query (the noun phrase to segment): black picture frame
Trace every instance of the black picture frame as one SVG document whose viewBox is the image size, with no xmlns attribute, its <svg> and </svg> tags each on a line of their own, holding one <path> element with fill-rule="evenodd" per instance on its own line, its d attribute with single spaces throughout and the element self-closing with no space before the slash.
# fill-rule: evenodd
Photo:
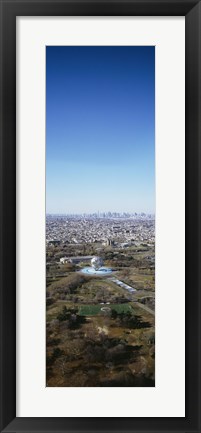
<svg viewBox="0 0 201 433">
<path fill-rule="evenodd" d="M 107 432 L 129 431 L 138 432 L 201 432 L 201 370 L 200 355 L 201 341 L 200 323 L 201 309 L 200 305 L 201 257 L 200 253 L 201 245 L 201 88 L 201 2 L 196 0 L 134 0 L 122 1 L 110 0 L 106 1 L 28 0 L 0 0 L 1 14 L 1 50 L 0 54 L 1 68 L 1 87 L 0 91 L 1 113 L 0 139 L 1 143 L 0 194 L 1 203 L 0 208 L 0 264 L 1 276 L 0 284 L 1 332 L 0 336 L 1 350 L 1 362 L 0 427 L 3 432 L 84 432 L 88 431 Z M 185 418 L 71 418 L 16 418 L 16 411 L 16 72 L 16 16 L 73 16 L 75 15 L 101 16 L 185 16 L 185 67 L 186 81 L 185 86 L 186 100 L 185 104 L 186 116 L 186 124 L 185 128 L 186 140 L 185 147 L 186 161 L 185 165 L 186 175 L 185 191 L 186 195 L 186 227 L 185 231 L 186 241 L 186 274 L 185 278 L 186 286 L 186 412 Z"/>
</svg>

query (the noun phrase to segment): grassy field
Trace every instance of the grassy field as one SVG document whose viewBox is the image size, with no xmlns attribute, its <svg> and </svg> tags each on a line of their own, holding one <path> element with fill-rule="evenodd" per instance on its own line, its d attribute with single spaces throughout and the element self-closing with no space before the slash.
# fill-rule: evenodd
<svg viewBox="0 0 201 433">
<path fill-rule="evenodd" d="M 111 304 L 107 305 L 103 304 L 105 305 L 84 305 L 79 308 L 79 314 L 85 316 L 94 316 L 98 314 L 102 314 L 101 308 L 105 307 L 109 307 L 109 308 L 114 310 L 118 313 L 122 313 L 133 312 L 133 309 L 131 305 L 127 304 Z"/>
</svg>

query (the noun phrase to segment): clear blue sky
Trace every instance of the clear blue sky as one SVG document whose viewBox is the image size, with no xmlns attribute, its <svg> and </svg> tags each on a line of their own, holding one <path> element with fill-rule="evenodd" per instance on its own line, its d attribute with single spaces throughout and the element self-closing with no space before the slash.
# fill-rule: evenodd
<svg viewBox="0 0 201 433">
<path fill-rule="evenodd" d="M 46 207 L 47 213 L 77 213 L 101 211 L 132 212 L 148 212 L 155 213 L 155 47 L 95 47 L 70 47 L 66 46 L 58 47 L 48 46 L 46 50 Z"/>
</svg>

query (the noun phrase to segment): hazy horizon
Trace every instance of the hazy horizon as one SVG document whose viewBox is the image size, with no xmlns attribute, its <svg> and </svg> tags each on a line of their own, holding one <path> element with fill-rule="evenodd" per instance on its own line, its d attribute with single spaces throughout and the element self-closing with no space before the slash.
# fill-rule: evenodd
<svg viewBox="0 0 201 433">
<path fill-rule="evenodd" d="M 142 214 L 146 215 L 150 215 L 155 216 L 155 213 L 151 212 L 131 212 L 125 211 L 121 212 L 111 211 L 101 212 L 101 211 L 83 212 L 74 212 L 70 211 L 72 212 L 46 212 L 46 215 L 87 215 L 96 215 L 100 214 L 100 216 L 104 214 L 117 214 L 121 215 L 125 214 L 134 215 L 142 215 Z"/>
</svg>

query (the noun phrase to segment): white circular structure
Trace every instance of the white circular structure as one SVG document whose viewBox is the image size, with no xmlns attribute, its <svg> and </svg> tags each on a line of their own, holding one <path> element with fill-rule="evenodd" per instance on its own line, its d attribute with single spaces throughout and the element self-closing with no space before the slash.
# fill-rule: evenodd
<svg viewBox="0 0 201 433">
<path fill-rule="evenodd" d="M 111 268 L 105 267 L 103 267 L 103 261 L 101 257 L 95 256 L 94 256 L 91 261 L 91 267 L 87 267 L 82 269 L 81 272 L 88 275 L 95 276 L 105 276 L 110 274 L 113 272 Z"/>
<path fill-rule="evenodd" d="M 111 268 L 105 267 L 98 268 L 97 270 L 93 267 L 86 267 L 81 270 L 82 273 L 92 276 L 105 276 L 111 274 L 113 272 Z"/>
<path fill-rule="evenodd" d="M 101 257 L 98 257 L 96 256 L 92 258 L 91 262 L 91 266 L 96 270 L 100 269 L 103 265 L 103 261 Z"/>
</svg>

